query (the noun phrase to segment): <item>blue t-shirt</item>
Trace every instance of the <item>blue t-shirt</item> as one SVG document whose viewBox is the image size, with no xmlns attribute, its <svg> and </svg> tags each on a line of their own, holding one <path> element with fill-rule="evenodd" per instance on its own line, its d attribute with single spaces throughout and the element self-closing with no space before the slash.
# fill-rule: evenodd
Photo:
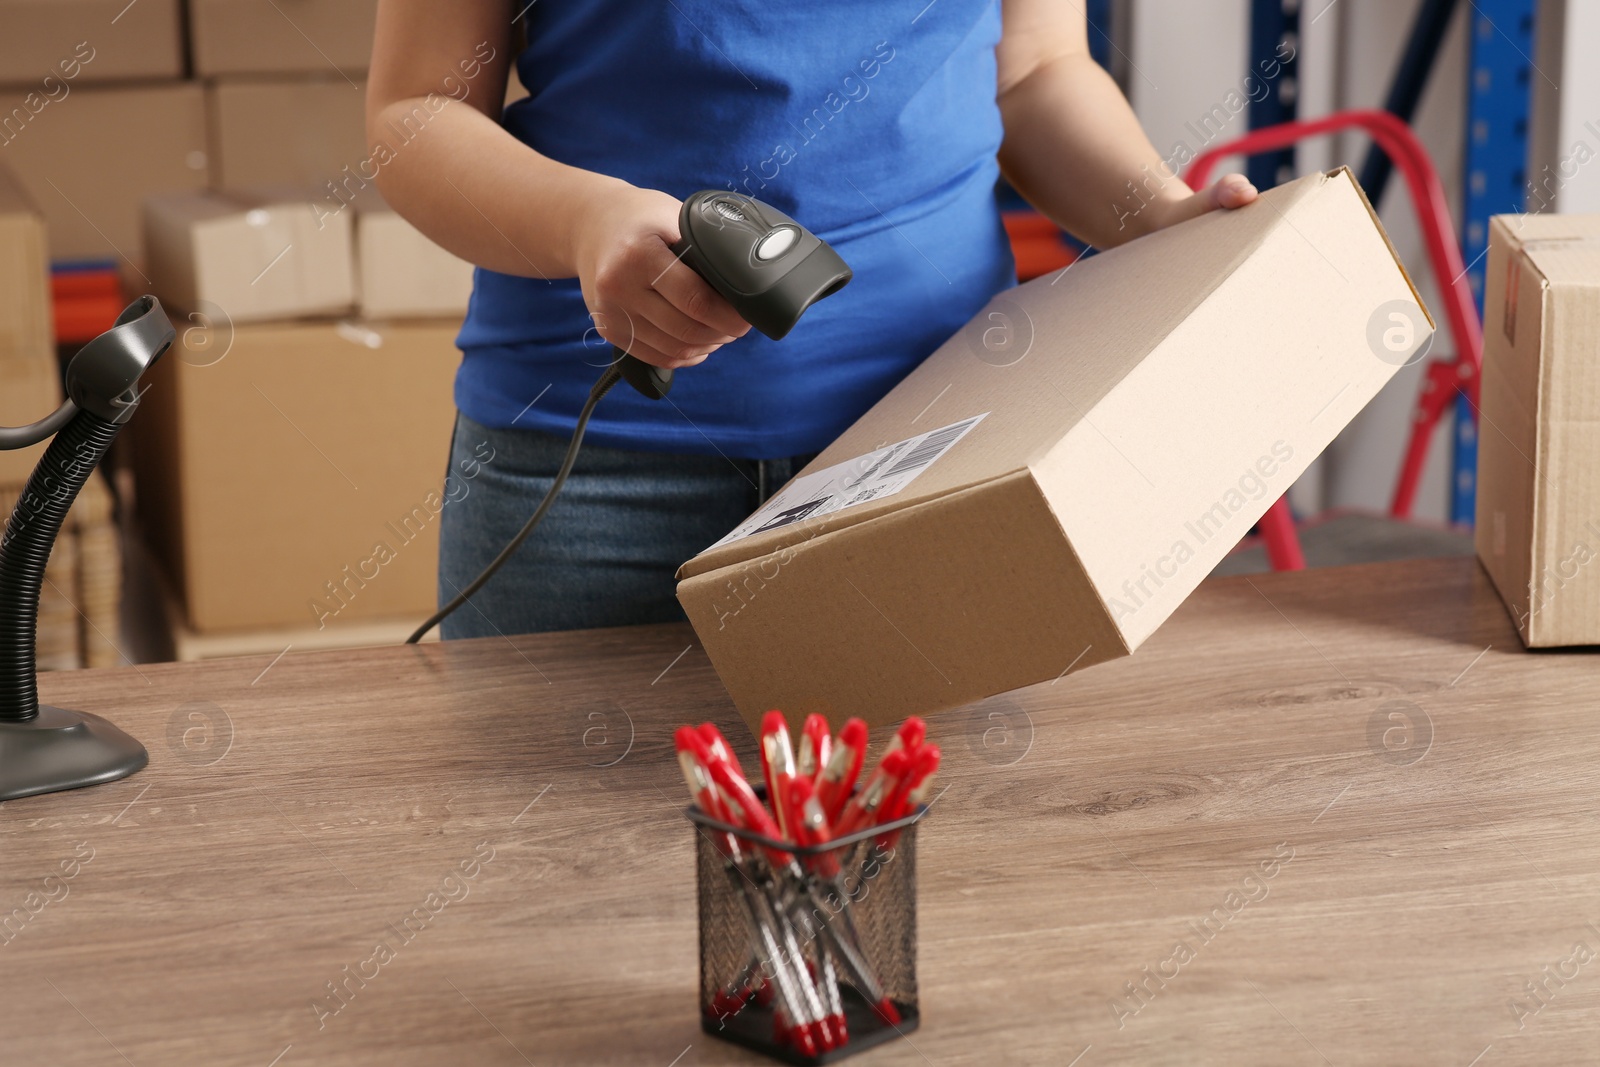
<svg viewBox="0 0 1600 1067">
<path fill-rule="evenodd" d="M 821 450 L 1014 279 L 1014 265 L 993 194 L 1002 129 L 995 98 L 999 0 L 805 0 L 650 0 L 625 4 L 575 0 L 539 0 L 527 13 L 528 46 L 516 65 L 530 96 L 508 107 L 503 122 L 513 135 L 550 158 L 684 198 L 702 188 L 731 188 L 772 204 L 833 245 L 855 273 L 846 288 L 812 306 L 786 338 L 775 343 L 753 330 L 696 367 L 679 371 L 668 401 L 652 401 L 620 385 L 597 407 L 587 439 L 605 446 L 765 459 Z M 465 354 L 454 389 L 459 409 L 482 424 L 568 434 L 611 349 L 596 337 L 576 279 L 540 280 L 480 269 L 459 344 Z"/>
</svg>

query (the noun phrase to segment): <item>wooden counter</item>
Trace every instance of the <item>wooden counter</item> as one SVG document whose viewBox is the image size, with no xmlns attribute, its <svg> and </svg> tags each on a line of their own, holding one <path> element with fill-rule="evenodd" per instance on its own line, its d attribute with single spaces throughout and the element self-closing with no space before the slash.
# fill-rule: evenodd
<svg viewBox="0 0 1600 1067">
<path fill-rule="evenodd" d="M 1466 558 L 1209 581 L 1137 655 L 933 720 L 930 733 L 946 750 L 945 791 L 924 824 L 920 843 L 922 1030 L 855 1061 L 864 1064 L 1563 1064 L 1596 1061 L 1600 1039 L 1600 664 L 1590 653 L 1527 654 L 1475 562 Z M 673 726 L 710 717 L 731 733 L 739 722 L 687 627 L 659 627 L 46 675 L 44 699 L 105 714 L 150 746 L 152 766 L 123 782 L 0 806 L 0 962 L 9 980 L 0 1020 L 0 1063 L 33 1065 L 690 1065 L 754 1061 L 698 1029 L 692 841 L 670 737 Z M 399 947 L 374 963 L 379 940 Z"/>
</svg>

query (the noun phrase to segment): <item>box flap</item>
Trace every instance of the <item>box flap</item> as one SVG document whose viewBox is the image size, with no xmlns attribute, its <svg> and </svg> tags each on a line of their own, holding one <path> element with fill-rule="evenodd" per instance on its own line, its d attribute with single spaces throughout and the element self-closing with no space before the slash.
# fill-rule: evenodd
<svg viewBox="0 0 1600 1067">
<path fill-rule="evenodd" d="M 1600 215 L 1503 214 L 1492 217 L 1490 226 L 1510 250 L 1520 250 L 1529 266 L 1551 285 L 1569 287 L 1600 287 Z"/>
<path fill-rule="evenodd" d="M 1523 243 L 1523 251 L 1530 263 L 1554 288 L 1600 288 L 1600 232 L 1590 237 L 1566 239 L 1530 240 Z"/>
</svg>

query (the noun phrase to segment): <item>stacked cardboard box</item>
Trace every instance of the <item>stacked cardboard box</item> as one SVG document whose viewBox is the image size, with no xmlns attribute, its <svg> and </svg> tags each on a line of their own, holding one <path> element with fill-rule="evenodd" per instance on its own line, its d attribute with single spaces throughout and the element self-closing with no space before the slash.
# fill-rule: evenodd
<svg viewBox="0 0 1600 1067">
<path fill-rule="evenodd" d="M 164 303 L 177 308 L 219 308 L 234 325 L 303 315 L 344 313 L 351 309 L 354 293 L 350 214 L 344 213 L 319 217 L 303 196 L 287 195 L 199 193 L 153 197 L 145 203 L 145 238 L 148 274 L 153 291 Z"/>
<path fill-rule="evenodd" d="M 202 89 L 191 82 L 130 86 L 72 88 L 69 97 L 32 113 L 26 102 L 35 91 L 26 87 L 0 89 L 0 163 L 10 167 L 48 219 L 51 258 L 58 260 L 117 260 L 128 265 L 136 279 L 142 263 L 139 210 L 143 198 L 154 193 L 205 187 L 208 163 Z"/>
<path fill-rule="evenodd" d="M 135 459 L 141 527 L 180 607 L 171 620 L 174 655 L 204 656 L 205 639 L 227 634 L 226 649 L 279 652 L 285 646 L 367 642 L 375 620 L 413 622 L 433 609 L 439 514 L 449 491 L 442 481 L 454 415 L 451 391 L 460 316 L 401 322 L 352 317 L 357 289 L 353 228 L 395 216 L 388 211 L 319 213 L 303 194 L 200 193 L 151 198 L 145 211 L 148 270 L 155 292 L 176 316 L 200 324 L 148 378 L 150 388 L 135 428 Z M 362 297 L 403 303 L 392 291 L 429 274 L 414 262 L 385 286 L 362 285 Z M 398 641 L 408 629 L 392 623 L 387 635 Z M 427 305 L 422 299 L 404 310 L 412 316 Z M 412 250 L 425 263 L 428 249 Z"/>
<path fill-rule="evenodd" d="M 376 0 L 189 0 L 186 23 L 175 0 L 0 0 L 0 165 L 11 169 L 49 221 L 50 257 L 58 261 L 117 261 L 132 288 L 148 287 L 139 207 L 148 196 L 186 191 L 295 187 L 324 210 L 341 211 L 360 187 L 371 185 L 371 154 L 365 134 L 365 74 L 372 44 Z M 436 292 L 427 314 L 463 312 L 465 267 L 413 231 L 406 240 L 430 262 L 422 274 L 455 271 L 455 281 Z M 453 95 L 476 74 L 442 74 L 440 92 Z M 194 78 L 184 80 L 185 49 L 192 58 Z M 513 75 L 505 100 L 523 95 Z M 383 228 L 390 231 L 407 225 L 392 215 Z M 388 303 L 410 308 L 398 290 Z"/>
<path fill-rule="evenodd" d="M 205 77 L 238 75 L 336 72 L 356 78 L 365 72 L 372 47 L 376 0 L 189 0 L 190 41 L 196 74 Z"/>
<path fill-rule="evenodd" d="M 390 209 L 370 185 L 348 201 L 318 202 L 315 191 L 259 190 L 174 194 L 149 198 L 144 207 L 144 239 L 149 287 L 165 302 L 180 308 L 216 308 L 235 324 L 357 310 L 368 319 L 460 317 L 472 292 L 472 265 L 439 247 Z"/>
<path fill-rule="evenodd" d="M 45 416 L 61 402 L 62 394 L 53 354 L 44 221 L 14 177 L 0 166 L 0 425 L 25 425 Z M 44 452 L 43 444 L 24 450 L 0 451 L 0 487 L 21 485 Z"/>
<path fill-rule="evenodd" d="M 122 559 L 111 491 L 98 471 L 87 483 L 70 510 L 47 563 L 38 611 L 36 651 L 39 670 L 54 670 L 114 666 L 124 662 L 118 635 L 122 570 Z M 0 487 L 0 507 L 8 516 L 23 491 L 20 486 Z"/>
<path fill-rule="evenodd" d="M 311 635 L 397 617 L 419 620 L 433 608 L 439 517 L 448 501 L 471 489 L 468 471 L 444 480 L 454 413 L 450 388 L 457 360 L 454 322 L 378 324 L 316 321 L 241 325 L 203 357 L 178 348 L 152 371 L 140 415 L 132 425 L 140 517 L 147 542 L 182 599 L 187 629 L 200 634 L 271 631 L 260 650 L 280 651 L 279 632 Z"/>
<path fill-rule="evenodd" d="M 213 187 L 226 191 L 294 190 L 320 227 L 342 218 L 354 240 L 351 283 L 359 311 L 370 318 L 411 317 L 463 314 L 472 285 L 470 265 L 429 240 L 384 203 L 373 182 L 381 162 L 419 130 L 398 130 L 371 143 L 365 135 L 364 83 L 334 75 L 291 78 L 220 79 L 208 88 Z"/>
<path fill-rule="evenodd" d="M 206 88 L 208 120 L 214 149 L 212 176 L 215 185 L 224 189 L 263 186 L 301 186 L 321 190 L 347 168 L 356 169 L 367 156 L 365 129 L 365 82 L 359 72 L 354 80 L 321 74 L 292 78 L 250 78 L 218 80 Z"/>
<path fill-rule="evenodd" d="M 179 331 L 180 342 L 153 372 L 141 411 L 119 442 L 136 476 L 118 485 L 175 594 L 174 644 L 238 652 L 396 637 L 433 607 L 438 512 L 454 412 L 449 385 L 459 357 L 452 342 L 470 293 L 471 268 L 418 233 L 377 197 L 365 124 L 365 85 L 377 0 L 0 0 L 0 164 L 18 178 L 0 194 L 0 421 L 36 420 L 60 399 L 45 300 L 45 261 L 115 261 L 129 290 L 158 293 Z M 97 482 L 61 540 L 50 578 L 64 597 L 46 603 L 40 650 L 60 666 L 115 656 L 116 529 L 97 521 L 111 511 Z M 40 452 L 0 454 L 0 500 L 26 476 Z M 450 97 L 482 69 L 480 55 L 439 86 Z M 380 542 L 396 554 L 370 570 Z M 514 77 L 506 102 L 523 94 Z"/>
<path fill-rule="evenodd" d="M 0 0 L 0 84 L 31 86 L 42 98 L 59 100 L 76 85 L 93 82 L 180 78 L 183 72 L 183 48 L 178 0 L 143 0 L 133 5 L 124 0 Z"/>
</svg>

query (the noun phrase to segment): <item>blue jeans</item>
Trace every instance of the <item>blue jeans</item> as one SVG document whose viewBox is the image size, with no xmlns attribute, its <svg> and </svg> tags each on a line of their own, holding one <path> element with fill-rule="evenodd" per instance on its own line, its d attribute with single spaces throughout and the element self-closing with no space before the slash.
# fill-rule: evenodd
<svg viewBox="0 0 1600 1067">
<path fill-rule="evenodd" d="M 685 617 L 674 596 L 676 567 L 726 534 L 802 468 L 811 455 L 763 461 L 614 449 L 585 445 L 560 496 L 530 537 L 482 589 L 440 625 L 444 639 L 678 621 Z M 446 506 L 442 509 L 438 599 L 442 606 L 477 576 L 524 524 L 550 486 L 569 442 L 564 438 L 534 430 L 490 429 L 459 413 L 452 441 Z"/>
</svg>

